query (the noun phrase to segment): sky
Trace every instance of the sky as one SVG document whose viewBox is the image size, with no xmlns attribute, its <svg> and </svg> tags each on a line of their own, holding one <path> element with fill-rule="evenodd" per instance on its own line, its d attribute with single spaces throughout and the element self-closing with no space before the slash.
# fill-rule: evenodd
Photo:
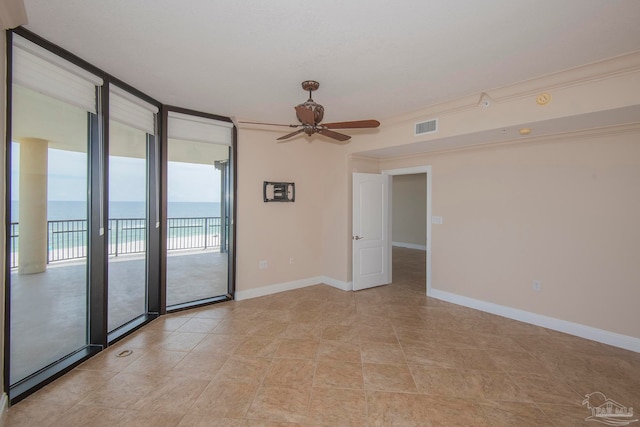
<svg viewBox="0 0 640 427">
<path fill-rule="evenodd" d="M 207 165 L 187 163 L 169 162 L 168 175 L 168 202 L 220 202 L 220 174 L 213 165 Z M 50 149 L 48 151 L 48 200 L 53 201 L 87 201 L 87 153 Z M 109 187 L 111 201 L 145 201 L 146 187 L 145 171 L 146 167 L 144 159 L 110 156 Z M 19 161 L 20 153 L 19 144 L 14 142 L 12 146 L 12 200 L 19 200 Z"/>
</svg>

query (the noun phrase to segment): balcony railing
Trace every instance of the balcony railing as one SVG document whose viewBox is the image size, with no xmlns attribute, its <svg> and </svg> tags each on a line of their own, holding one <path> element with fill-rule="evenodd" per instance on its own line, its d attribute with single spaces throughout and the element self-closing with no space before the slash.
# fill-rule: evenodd
<svg viewBox="0 0 640 427">
<path fill-rule="evenodd" d="M 198 217 L 196 218 L 168 218 L 168 231 L 167 250 L 202 249 L 220 249 L 221 223 L 221 217 Z M 87 220 L 56 220 L 47 222 L 47 263 L 83 258 L 87 257 Z M 146 252 L 146 218 L 125 218 L 123 219 L 110 219 L 108 226 L 108 255 L 113 256 Z M 12 269 L 18 267 L 19 229 L 19 223 L 13 222 L 10 229 L 10 265 Z"/>
</svg>

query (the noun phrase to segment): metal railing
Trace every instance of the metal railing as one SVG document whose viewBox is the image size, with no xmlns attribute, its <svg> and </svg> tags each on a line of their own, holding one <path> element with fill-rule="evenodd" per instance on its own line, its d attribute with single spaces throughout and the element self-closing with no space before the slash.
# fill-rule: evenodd
<svg viewBox="0 0 640 427">
<path fill-rule="evenodd" d="M 220 249 L 221 223 L 220 217 L 199 217 L 195 218 L 168 218 L 168 229 L 167 250 L 206 249 Z M 87 256 L 87 220 L 56 220 L 47 222 L 47 263 L 83 258 Z M 113 256 L 128 254 L 144 253 L 146 249 L 146 218 L 123 218 L 121 219 L 110 219 L 108 225 L 108 255 Z M 18 254 L 19 244 L 19 223 L 13 222 L 10 229 L 10 268 L 16 268 L 19 264 Z"/>
</svg>

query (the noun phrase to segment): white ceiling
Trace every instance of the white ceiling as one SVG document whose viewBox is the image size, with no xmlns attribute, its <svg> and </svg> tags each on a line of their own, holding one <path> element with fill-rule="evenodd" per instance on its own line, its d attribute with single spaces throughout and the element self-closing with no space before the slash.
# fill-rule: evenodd
<svg viewBox="0 0 640 427">
<path fill-rule="evenodd" d="M 288 0 L 187 0 L 25 0 L 30 30 L 59 45 L 166 104 L 176 105 L 244 120 L 288 122 L 295 120 L 293 106 L 307 99 L 299 84 L 308 78 L 322 83 L 314 99 L 325 106 L 325 122 L 374 118 L 380 120 L 438 103 L 611 57 L 640 49 L 640 0 L 403 0 L 395 2 L 387 0 L 334 0 L 312 1 Z"/>
</svg>

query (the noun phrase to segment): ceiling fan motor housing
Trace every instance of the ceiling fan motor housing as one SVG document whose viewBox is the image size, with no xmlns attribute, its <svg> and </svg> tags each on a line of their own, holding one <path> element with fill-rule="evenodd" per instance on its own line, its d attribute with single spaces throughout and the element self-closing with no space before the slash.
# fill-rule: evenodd
<svg viewBox="0 0 640 427">
<path fill-rule="evenodd" d="M 323 119 L 324 113 L 324 107 L 311 99 L 304 103 L 299 105 L 314 112 L 314 121 L 316 125 L 320 123 Z M 298 120 L 302 123 L 304 123 L 302 119 L 296 114 Z"/>
</svg>

